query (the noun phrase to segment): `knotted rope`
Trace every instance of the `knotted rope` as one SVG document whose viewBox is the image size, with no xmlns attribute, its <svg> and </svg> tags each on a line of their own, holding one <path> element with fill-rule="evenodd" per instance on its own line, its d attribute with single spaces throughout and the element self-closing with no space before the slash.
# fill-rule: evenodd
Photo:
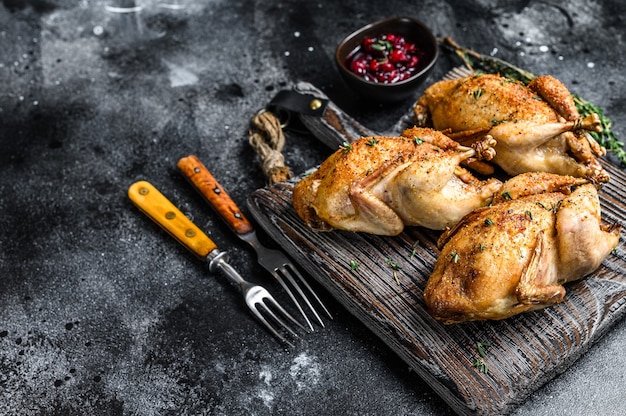
<svg viewBox="0 0 626 416">
<path fill-rule="evenodd" d="M 269 111 L 260 111 L 251 119 L 251 127 L 249 131 L 249 143 L 261 159 L 261 164 L 263 172 L 268 180 L 270 185 L 290 179 L 293 176 L 290 170 L 285 164 L 285 160 L 282 151 L 285 144 L 285 138 L 282 128 L 281 121 Z"/>
</svg>

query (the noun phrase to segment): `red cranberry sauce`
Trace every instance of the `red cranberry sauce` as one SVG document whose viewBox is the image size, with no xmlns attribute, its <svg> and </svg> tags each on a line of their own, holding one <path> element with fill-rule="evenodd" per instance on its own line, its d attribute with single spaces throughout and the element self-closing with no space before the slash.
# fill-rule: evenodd
<svg viewBox="0 0 626 416">
<path fill-rule="evenodd" d="M 376 37 L 365 37 L 359 47 L 349 55 L 346 61 L 346 66 L 353 72 L 367 81 L 378 83 L 394 83 L 408 79 L 420 69 L 420 62 L 424 54 L 414 43 L 407 42 L 403 36 L 389 33 Z"/>
</svg>

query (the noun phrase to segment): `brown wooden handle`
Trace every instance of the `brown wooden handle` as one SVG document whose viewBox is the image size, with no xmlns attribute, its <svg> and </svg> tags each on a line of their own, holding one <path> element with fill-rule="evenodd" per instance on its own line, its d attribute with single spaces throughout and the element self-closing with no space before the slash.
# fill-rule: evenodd
<svg viewBox="0 0 626 416">
<path fill-rule="evenodd" d="M 128 191 L 128 195 L 132 202 L 145 214 L 159 225 L 184 246 L 190 250 L 199 257 L 206 258 L 211 251 L 217 249 L 217 245 L 189 219 L 171 202 L 159 191 L 151 184 L 145 181 L 140 181 L 131 185 Z"/>
<path fill-rule="evenodd" d="M 204 197 L 209 203 L 237 234 L 241 235 L 249 233 L 253 231 L 252 225 L 239 208 L 210 172 L 195 155 L 191 155 L 181 158 L 178 162 L 178 168 L 183 174 Z"/>
</svg>

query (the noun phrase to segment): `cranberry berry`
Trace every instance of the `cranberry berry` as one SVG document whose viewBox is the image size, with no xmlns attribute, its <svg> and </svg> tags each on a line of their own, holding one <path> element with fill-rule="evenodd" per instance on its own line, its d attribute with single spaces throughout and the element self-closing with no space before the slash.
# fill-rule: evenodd
<svg viewBox="0 0 626 416">
<path fill-rule="evenodd" d="M 420 59 L 423 55 L 422 51 L 417 48 L 415 44 L 406 41 L 405 37 L 389 32 L 378 37 L 365 37 L 360 45 L 347 59 L 346 64 L 351 71 L 368 81 L 380 83 L 391 83 L 405 80 L 411 77 L 419 68 Z"/>
</svg>

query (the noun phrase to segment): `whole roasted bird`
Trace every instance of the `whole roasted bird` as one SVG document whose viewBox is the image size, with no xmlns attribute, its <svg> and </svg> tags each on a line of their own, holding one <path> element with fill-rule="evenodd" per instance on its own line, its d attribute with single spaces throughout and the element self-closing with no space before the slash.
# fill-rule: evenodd
<svg viewBox="0 0 626 416">
<path fill-rule="evenodd" d="M 591 179 L 596 182 L 608 182 L 609 176 L 596 158 L 607 153 L 586 131 L 601 131 L 600 117 L 595 114 L 583 118 L 579 115 L 572 96 L 563 83 L 551 76 L 538 76 L 527 85 L 493 74 L 482 74 L 437 82 L 426 89 L 414 108 L 416 123 L 421 126 L 431 126 L 465 145 L 486 137 L 493 137 L 497 143 L 495 147 L 496 154 L 492 161 L 511 176 L 526 172 L 549 172 Z M 475 163 L 474 167 L 484 173 L 490 173 L 490 167 L 483 163 Z"/>
<path fill-rule="evenodd" d="M 397 235 L 408 225 L 425 227 L 440 230 L 450 227 L 473 209 L 487 205 L 502 183 L 496 179 L 479 180 L 459 164 L 470 159 L 487 159 L 493 156 L 492 139 L 475 143 L 472 148 L 461 145 L 435 130 L 424 128 L 414 128 L 404 131 L 401 137 L 370 137 L 362 138 L 340 148 L 321 164 L 318 169 L 295 185 L 292 200 L 295 210 L 305 223 L 316 230 L 327 231 L 334 229 L 364 232 L 381 235 Z"/>
<path fill-rule="evenodd" d="M 441 251 L 425 289 L 424 297 L 431 316 L 445 323 L 455 323 L 467 321 L 504 319 L 519 313 L 542 308 L 561 302 L 565 294 L 564 283 L 579 279 L 595 270 L 603 260 L 618 244 L 621 226 L 602 224 L 597 188 L 586 179 L 545 173 L 525 173 L 506 181 L 490 206 L 477 209 L 466 216 L 455 226 L 442 234 L 438 242 Z"/>
</svg>

